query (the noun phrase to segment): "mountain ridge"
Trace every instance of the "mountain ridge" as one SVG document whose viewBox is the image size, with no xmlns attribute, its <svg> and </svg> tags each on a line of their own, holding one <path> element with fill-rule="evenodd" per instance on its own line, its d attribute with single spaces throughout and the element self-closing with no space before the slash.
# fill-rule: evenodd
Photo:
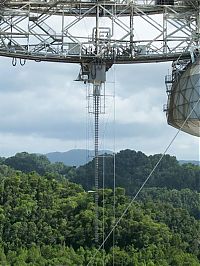
<svg viewBox="0 0 200 266">
<path fill-rule="evenodd" d="M 75 166 L 77 167 L 85 164 L 92 160 L 94 157 L 94 150 L 80 149 L 73 149 L 65 152 L 61 152 L 55 151 L 57 152 L 52 152 L 45 154 L 44 155 L 49 159 L 51 163 L 59 162 L 63 162 L 65 165 L 70 166 Z M 113 152 L 109 150 L 100 150 L 99 153 L 101 155 L 105 153 L 110 154 L 114 153 Z"/>
<path fill-rule="evenodd" d="M 65 165 L 70 166 L 74 166 L 78 167 L 87 163 L 93 159 L 94 157 L 94 150 L 80 149 L 72 149 L 67 151 L 61 152 L 57 151 L 44 154 L 50 161 L 52 163 L 59 162 L 63 162 Z M 181 164 L 180 165 L 189 163 L 200 166 L 200 161 L 194 160 L 179 160 L 177 161 Z M 109 150 L 100 150 L 99 153 L 101 155 L 105 153 L 110 154 L 114 153 L 113 152 Z"/>
<path fill-rule="evenodd" d="M 200 166 L 200 161 L 192 160 L 179 160 L 179 162 L 181 165 L 184 164 L 188 164 L 189 163 Z"/>
</svg>

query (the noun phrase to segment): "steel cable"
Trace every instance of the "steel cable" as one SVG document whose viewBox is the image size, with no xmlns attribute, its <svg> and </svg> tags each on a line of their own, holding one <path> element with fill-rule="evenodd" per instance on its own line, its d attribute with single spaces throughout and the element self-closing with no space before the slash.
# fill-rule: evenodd
<svg viewBox="0 0 200 266">
<path fill-rule="evenodd" d="M 187 121 L 197 106 L 200 102 L 200 96 L 198 100 L 187 117 L 180 128 L 167 146 L 166 148 L 159 159 L 154 167 L 141 186 L 131 201 L 123 212 L 122 214 L 113 227 L 97 250 L 94 255 L 91 259 L 87 265 L 87 266 L 91 265 L 92 262 L 96 256 L 98 252 L 106 242 L 109 238 L 118 225 L 125 215 L 131 206 L 142 190 L 150 178 L 157 168 L 161 162 L 163 158 L 171 146 L 182 129 L 185 125 Z"/>
</svg>

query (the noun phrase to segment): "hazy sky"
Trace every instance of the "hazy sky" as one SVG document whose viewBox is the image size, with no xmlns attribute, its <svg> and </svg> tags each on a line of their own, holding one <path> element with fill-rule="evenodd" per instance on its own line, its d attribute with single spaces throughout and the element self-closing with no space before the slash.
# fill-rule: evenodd
<svg viewBox="0 0 200 266">
<path fill-rule="evenodd" d="M 77 77 L 79 70 L 79 65 L 52 63 L 38 63 L 29 61 L 22 67 L 19 63 L 13 68 L 11 59 L 0 58 L 0 128 L 0 156 L 9 156 L 22 151 L 45 153 L 53 151 L 65 151 L 75 148 L 84 148 L 88 147 L 87 143 L 88 135 L 92 136 L 92 117 L 88 118 L 86 108 L 87 104 L 86 97 L 86 86 L 82 83 L 73 81 Z M 162 110 L 167 98 L 165 91 L 164 77 L 170 67 L 170 63 L 160 63 L 158 64 L 124 65 L 113 67 L 107 74 L 108 83 L 106 86 L 107 94 L 112 95 L 107 98 L 107 115 L 101 116 L 100 148 L 120 150 L 128 148 L 141 151 L 147 154 L 162 153 L 175 134 L 177 130 L 167 125 L 165 114 Z M 199 138 L 180 133 L 170 149 L 168 153 L 175 156 L 179 159 L 199 159 Z M 115 113 L 114 108 L 113 92 L 115 88 Z M 88 148 L 92 148 L 91 142 Z"/>
</svg>

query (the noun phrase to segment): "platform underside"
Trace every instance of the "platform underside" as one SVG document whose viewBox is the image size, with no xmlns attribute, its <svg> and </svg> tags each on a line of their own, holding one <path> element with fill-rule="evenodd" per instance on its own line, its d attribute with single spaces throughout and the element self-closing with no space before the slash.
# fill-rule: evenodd
<svg viewBox="0 0 200 266">
<path fill-rule="evenodd" d="M 150 0 L 118 1 L 82 1 L 34 0 L 27 1 L 11 0 L 5 0 L 1 2 L 0 21 L 0 56 L 19 58 L 38 61 L 45 61 L 69 63 L 88 63 L 94 61 L 104 61 L 109 67 L 113 64 L 126 64 L 173 61 L 180 57 L 189 59 L 191 50 L 199 45 L 200 33 L 200 23 L 197 21 L 199 17 L 198 5 L 193 1 L 174 1 L 174 5 L 168 4 L 155 4 L 158 3 L 170 3 L 173 1 L 154 1 Z"/>
</svg>

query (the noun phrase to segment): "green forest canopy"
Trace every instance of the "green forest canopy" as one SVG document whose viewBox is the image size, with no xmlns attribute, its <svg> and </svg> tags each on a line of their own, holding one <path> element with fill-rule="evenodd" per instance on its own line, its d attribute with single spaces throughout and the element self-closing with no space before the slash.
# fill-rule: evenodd
<svg viewBox="0 0 200 266">
<path fill-rule="evenodd" d="M 89 181 L 92 174 L 92 162 L 88 164 L 88 168 L 84 166 L 77 169 L 65 166 L 61 163 L 51 164 L 44 156 L 32 155 L 24 153 L 6 159 L 2 158 L 0 168 L 0 259 L 1 265 L 35 265 L 86 265 L 97 251 L 96 258 L 91 265 L 102 265 L 103 258 L 106 265 L 112 265 L 113 253 L 115 257 L 115 265 L 146 266 L 152 266 L 200 265 L 200 199 L 199 188 L 200 170 L 198 166 L 188 165 L 180 166 L 174 157 L 167 155 L 152 179 L 126 214 L 115 231 L 115 245 L 113 249 L 112 236 L 105 244 L 104 248 L 98 252 L 94 243 L 94 225 L 95 209 L 93 195 L 87 192 L 87 188 L 92 187 Z M 116 174 L 118 185 L 116 192 L 116 219 L 120 217 L 130 200 L 130 196 L 142 182 L 157 159 L 160 155 L 148 156 L 133 151 L 125 150 L 116 155 Z M 105 215 L 105 236 L 109 233 L 114 223 L 113 208 L 113 191 L 108 181 L 104 194 L 105 201 L 103 202 L 103 190 L 99 190 L 99 217 L 100 237 L 103 238 L 102 223 L 102 216 Z M 107 162 L 107 178 L 112 176 L 112 166 L 110 158 Z M 85 189 L 79 184 L 74 184 L 72 180 L 82 184 Z M 22 164 L 24 159 L 27 164 Z M 87 170 L 89 174 L 83 174 Z M 103 203 L 105 207 L 103 211 Z"/>
<path fill-rule="evenodd" d="M 30 154 L 23 152 L 8 158 L 0 158 L 0 164 L 4 164 L 16 170 L 19 170 L 25 173 L 29 173 L 34 171 L 41 175 L 52 173 L 57 175 L 57 179 L 67 178 L 69 180 L 82 185 L 85 190 L 91 190 L 94 186 L 94 160 L 84 165 L 77 168 L 69 166 L 67 166 L 60 162 L 52 163 L 43 155 Z M 148 156 L 141 152 L 137 152 L 132 150 L 123 150 L 115 155 L 116 186 L 125 188 L 127 194 L 132 195 L 136 192 L 158 161 L 161 155 L 159 154 Z M 180 190 L 186 188 L 200 192 L 200 166 L 189 164 L 180 165 L 176 158 L 169 155 L 165 155 L 155 172 L 146 185 L 148 187 L 156 187 Z M 113 188 L 113 157 L 109 155 L 99 159 L 99 174 L 100 178 L 99 183 L 99 187 L 102 187 L 103 162 L 104 160 L 105 180 L 105 187 L 109 188 Z"/>
</svg>

